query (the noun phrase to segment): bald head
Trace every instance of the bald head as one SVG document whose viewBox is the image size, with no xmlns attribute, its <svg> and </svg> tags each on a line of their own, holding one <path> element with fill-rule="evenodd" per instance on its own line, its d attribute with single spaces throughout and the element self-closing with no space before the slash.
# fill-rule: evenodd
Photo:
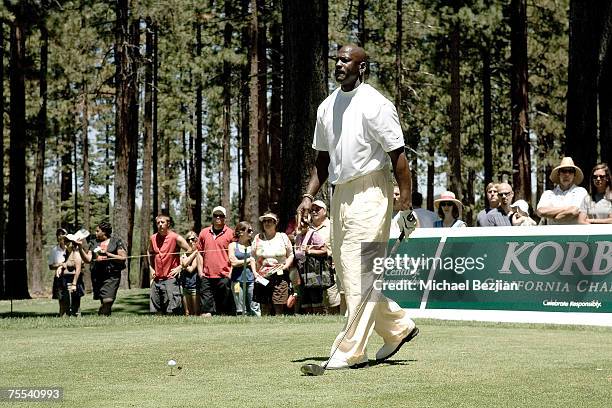
<svg viewBox="0 0 612 408">
<path fill-rule="evenodd" d="M 360 62 L 366 62 L 367 60 L 367 55 L 364 49 L 361 47 L 355 44 L 346 44 L 340 49 L 339 53 L 343 52 L 343 50 L 349 53 L 354 60 Z"/>
<path fill-rule="evenodd" d="M 363 80 L 363 74 L 365 73 L 367 64 L 367 54 L 363 48 L 353 44 L 349 44 L 342 47 L 338 52 L 338 57 L 335 69 L 335 75 L 336 79 L 341 85 L 342 91 L 350 91 L 360 85 Z"/>
<path fill-rule="evenodd" d="M 510 210 L 510 205 L 512 202 L 513 196 L 513 192 L 512 188 L 509 183 L 502 182 L 497 185 L 497 193 L 500 203 L 499 204 L 507 214 Z"/>
</svg>

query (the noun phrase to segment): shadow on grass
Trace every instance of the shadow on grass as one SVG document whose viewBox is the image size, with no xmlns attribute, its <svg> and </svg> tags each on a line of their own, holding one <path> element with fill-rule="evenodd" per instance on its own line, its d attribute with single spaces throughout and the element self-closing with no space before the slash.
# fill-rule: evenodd
<svg viewBox="0 0 612 408">
<path fill-rule="evenodd" d="M 117 299 L 112 308 L 112 313 L 128 315 L 149 315 L 149 292 L 142 290 L 119 291 Z M 0 312 L 0 319 L 9 318 L 55 317 L 58 317 L 59 307 L 57 301 L 48 302 L 48 299 L 40 299 L 43 302 L 31 301 L 27 304 L 20 303 L 15 305 L 13 312 L 9 310 Z M 82 316 L 88 316 L 97 315 L 100 304 L 98 300 L 92 300 L 90 293 L 81 299 L 81 312 Z"/>
<path fill-rule="evenodd" d="M 19 318 L 40 317 L 58 317 L 58 312 L 52 313 L 43 313 L 31 312 L 15 311 L 11 313 L 10 311 L 8 312 L 4 312 L 0 313 L 0 317 L 1 319 L 8 318 Z"/>
<path fill-rule="evenodd" d="M 299 359 L 291 360 L 291 362 L 295 363 L 311 361 L 327 361 L 328 357 L 305 357 L 301 359 Z"/>
<path fill-rule="evenodd" d="M 112 312 L 115 313 L 129 314 L 146 315 L 150 314 L 149 311 L 149 292 L 135 293 L 131 293 L 124 295 L 120 292 L 116 301 L 112 308 Z"/>
</svg>

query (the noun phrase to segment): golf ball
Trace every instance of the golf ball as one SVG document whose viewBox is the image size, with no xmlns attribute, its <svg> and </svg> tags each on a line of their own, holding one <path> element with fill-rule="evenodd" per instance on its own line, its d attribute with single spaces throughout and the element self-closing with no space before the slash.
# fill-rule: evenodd
<svg viewBox="0 0 612 408">
<path fill-rule="evenodd" d="M 176 366 L 177 362 L 174 360 L 172 359 L 168 361 L 167 364 L 168 366 L 172 367 Z"/>
</svg>

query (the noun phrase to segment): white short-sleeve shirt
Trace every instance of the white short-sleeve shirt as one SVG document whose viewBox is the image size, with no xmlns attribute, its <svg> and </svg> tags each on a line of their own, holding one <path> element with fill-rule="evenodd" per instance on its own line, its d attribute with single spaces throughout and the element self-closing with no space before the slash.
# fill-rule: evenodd
<svg viewBox="0 0 612 408">
<path fill-rule="evenodd" d="M 344 183 L 372 172 L 385 168 L 390 168 L 391 164 L 390 159 L 387 153 L 404 146 L 404 140 L 396 109 L 390 101 L 368 84 L 362 84 L 349 92 L 345 92 L 338 88 L 322 102 L 317 111 L 317 118 L 312 147 L 316 150 L 329 152 L 330 160 L 329 169 L 329 181 L 335 185 Z"/>
<path fill-rule="evenodd" d="M 544 207 L 557 207 L 574 206 L 578 208 L 580 212 L 587 213 L 588 208 L 587 205 L 588 192 L 584 188 L 573 185 L 568 189 L 564 191 L 558 185 L 552 190 L 546 190 L 542 195 L 537 205 L 537 209 Z M 547 218 L 547 224 L 550 225 L 575 224 L 571 222 Z"/>
</svg>

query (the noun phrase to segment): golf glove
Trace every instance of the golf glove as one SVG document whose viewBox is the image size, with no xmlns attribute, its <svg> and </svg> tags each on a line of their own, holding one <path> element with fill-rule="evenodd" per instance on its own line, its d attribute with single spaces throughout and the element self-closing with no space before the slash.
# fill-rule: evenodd
<svg viewBox="0 0 612 408">
<path fill-rule="evenodd" d="M 400 231 L 404 233 L 404 237 L 408 237 L 417 226 L 417 220 L 414 213 L 412 209 L 407 210 L 403 210 L 399 212 L 398 224 Z"/>
</svg>

